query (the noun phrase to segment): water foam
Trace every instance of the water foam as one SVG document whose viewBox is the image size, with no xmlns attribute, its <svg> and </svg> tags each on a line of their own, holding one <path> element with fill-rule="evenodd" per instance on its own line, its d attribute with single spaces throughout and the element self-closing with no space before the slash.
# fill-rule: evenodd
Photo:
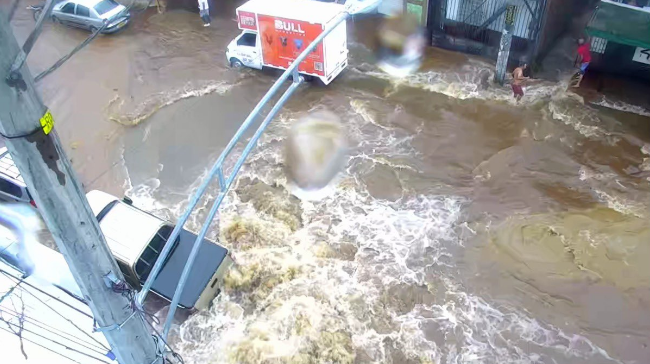
<svg viewBox="0 0 650 364">
<path fill-rule="evenodd" d="M 636 105 L 629 104 L 622 101 L 614 101 L 604 97 L 600 100 L 592 103 L 593 104 L 604 107 L 621 111 L 632 113 L 639 115 L 646 116 L 650 117 L 650 110 L 640 106 Z"/>
<path fill-rule="evenodd" d="M 495 84 L 493 66 L 482 62 L 470 62 L 453 71 L 446 71 L 428 70 L 414 73 L 402 78 L 396 78 L 375 68 L 374 66 L 365 64 L 352 69 L 364 75 L 370 76 L 389 81 L 392 89 L 388 91 L 387 96 L 404 86 L 417 88 L 446 95 L 446 96 L 462 100 L 469 99 L 494 100 L 517 104 L 509 87 Z M 555 94 L 560 90 L 566 90 L 565 85 L 534 80 L 524 87 L 525 95 L 520 104 L 525 105 L 534 104 Z"/>
<path fill-rule="evenodd" d="M 536 320 L 523 310 L 503 305 L 469 293 L 455 278 L 453 251 L 463 245 L 459 232 L 466 224 L 462 219 L 465 200 L 457 196 L 404 194 L 395 202 L 373 198 L 361 178 L 373 166 L 380 164 L 397 172 L 401 170 L 418 171 L 401 157 L 418 158 L 406 133 L 390 126 L 383 113 L 373 113 L 368 103 L 384 101 L 356 99 L 347 106 L 349 134 L 360 143 L 351 153 L 349 164 L 333 194 L 319 201 L 298 201 L 299 210 L 276 211 L 284 208 L 288 194 L 273 195 L 268 189 L 251 199 L 239 181 L 258 179 L 276 191 L 286 184 L 281 167 L 282 138 L 295 115 L 283 113 L 264 135 L 242 170 L 237 184 L 223 204 L 219 218 L 221 242 L 233 249 L 237 266 L 224 281 L 228 287 L 216 300 L 210 310 L 196 314 L 174 330 L 173 344 L 188 363 L 379 363 L 411 361 L 423 363 L 526 363 L 555 362 L 559 359 L 611 360 L 607 353 L 585 338 Z M 184 203 L 168 207 L 146 200 L 161 188 L 152 181 L 146 186 L 131 189 L 137 204 L 140 199 L 154 208 L 166 208 L 178 216 Z M 255 197 L 272 203 L 278 199 L 274 210 L 255 202 Z M 459 93 L 460 97 L 477 92 L 478 97 L 489 97 L 480 90 Z M 299 224 L 287 224 L 286 214 L 292 215 Z"/>
<path fill-rule="evenodd" d="M 143 102 L 137 105 L 134 111 L 121 115 L 114 115 L 124 104 L 124 99 L 118 102 L 121 98 L 117 96 L 110 100 L 106 108 L 110 112 L 109 120 L 113 121 L 125 126 L 134 126 L 139 124 L 153 115 L 159 110 L 176 102 L 193 97 L 199 97 L 214 93 L 221 95 L 225 94 L 236 85 L 227 83 L 222 81 L 210 81 L 208 82 L 203 82 L 197 85 L 189 83 L 180 89 L 167 92 L 162 92 L 151 96 Z"/>
<path fill-rule="evenodd" d="M 448 341 L 445 347 L 446 355 L 440 360 L 449 363 L 537 363 L 556 362 L 550 354 L 557 353 L 570 357 L 584 359 L 585 363 L 600 359 L 617 363 L 622 363 L 610 357 L 607 352 L 582 336 L 565 332 L 561 329 L 538 321 L 526 313 L 503 304 L 495 305 L 477 296 L 465 293 L 450 280 L 445 279 L 447 302 L 441 305 L 419 305 L 403 319 L 418 322 L 422 325 L 429 322 L 442 335 L 457 335 L 457 339 Z"/>
<path fill-rule="evenodd" d="M 596 111 L 584 105 L 584 100 L 578 94 L 566 93 L 556 94 L 548 105 L 549 110 L 553 118 L 560 121 L 574 129 L 586 138 L 595 139 L 603 139 L 611 136 L 611 133 L 602 127 L 600 119 Z"/>
<path fill-rule="evenodd" d="M 624 196 L 627 194 L 626 187 L 619 182 L 620 176 L 612 172 L 599 173 L 588 167 L 582 166 L 579 171 L 579 179 L 588 184 L 598 199 L 611 209 L 623 214 L 635 216 L 641 218 L 645 217 L 647 208 L 642 202 L 636 201 Z M 609 186 L 608 193 L 604 189 Z M 613 185 L 615 182 L 616 186 Z"/>
</svg>

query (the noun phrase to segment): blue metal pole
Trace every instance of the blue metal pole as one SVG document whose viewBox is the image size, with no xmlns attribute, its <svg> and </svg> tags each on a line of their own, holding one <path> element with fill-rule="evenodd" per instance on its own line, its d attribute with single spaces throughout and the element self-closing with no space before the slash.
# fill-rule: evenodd
<svg viewBox="0 0 650 364">
<path fill-rule="evenodd" d="M 303 81 L 302 77 L 296 72 L 294 72 L 294 81 L 280 98 L 266 117 L 243 151 L 235 166 L 233 171 L 226 182 L 226 186 L 222 186 L 222 190 L 213 204 L 202 228 L 194 243 L 194 245 L 186 263 L 173 297 L 163 330 L 162 336 L 164 341 L 167 337 L 182 293 L 191 269 L 197 255 L 202 242 L 205 237 L 214 218 L 229 188 L 243 164 L 270 122 Z"/>
<path fill-rule="evenodd" d="M 224 160 L 233 149 L 269 100 L 273 97 L 285 80 L 297 69 L 299 65 L 322 40 L 342 22 L 346 21 L 351 14 L 347 12 L 342 12 L 334 22 L 332 26 L 319 35 L 296 59 L 271 87 L 251 112 L 223 151 L 202 183 L 192 198 L 187 208 L 175 226 L 167 242 L 172 242 L 177 239 L 186 222 L 213 179 L 222 169 Z M 138 296 L 138 303 L 142 305 L 155 279 L 159 273 L 166 258 L 169 254 L 173 245 L 168 243 L 164 247 L 154 265 Z M 227 192 L 227 188 L 220 186 L 223 193 Z"/>
</svg>

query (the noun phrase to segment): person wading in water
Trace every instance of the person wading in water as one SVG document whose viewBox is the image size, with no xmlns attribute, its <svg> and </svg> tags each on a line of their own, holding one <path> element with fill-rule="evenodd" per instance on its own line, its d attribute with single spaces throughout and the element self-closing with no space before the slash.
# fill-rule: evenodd
<svg viewBox="0 0 650 364">
<path fill-rule="evenodd" d="M 577 51 L 578 55 L 576 60 L 579 65 L 579 69 L 578 73 L 575 77 L 575 80 L 572 86 L 576 88 L 580 87 L 582 80 L 591 61 L 590 44 L 581 37 L 578 41 L 578 47 Z"/>
<path fill-rule="evenodd" d="M 513 78 L 511 86 L 516 100 L 518 103 L 524 95 L 522 87 L 524 80 L 528 80 L 530 78 L 524 76 L 524 70 L 528 67 L 525 63 L 519 67 L 515 68 L 512 74 Z"/>
</svg>

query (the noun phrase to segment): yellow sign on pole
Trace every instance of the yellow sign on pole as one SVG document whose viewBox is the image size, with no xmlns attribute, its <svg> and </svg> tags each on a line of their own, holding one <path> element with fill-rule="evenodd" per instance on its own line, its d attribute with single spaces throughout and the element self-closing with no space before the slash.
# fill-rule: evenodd
<svg viewBox="0 0 650 364">
<path fill-rule="evenodd" d="M 54 125 L 54 121 L 51 113 L 48 109 L 45 114 L 40 119 L 40 123 L 45 134 L 48 135 L 51 131 L 52 130 Z"/>
<path fill-rule="evenodd" d="M 505 24 L 509 26 L 513 25 L 515 20 L 516 6 L 512 5 L 508 5 L 506 9 L 505 20 Z"/>
</svg>

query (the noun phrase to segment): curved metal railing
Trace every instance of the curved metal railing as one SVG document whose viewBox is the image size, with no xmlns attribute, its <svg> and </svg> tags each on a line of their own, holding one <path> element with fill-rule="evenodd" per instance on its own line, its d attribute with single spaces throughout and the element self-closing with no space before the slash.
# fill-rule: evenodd
<svg viewBox="0 0 650 364">
<path fill-rule="evenodd" d="M 189 273 L 198 253 L 199 248 L 225 196 L 246 159 L 271 121 L 304 80 L 298 73 L 298 66 L 318 44 L 342 22 L 346 21 L 351 15 L 369 12 L 378 6 L 380 0 L 369 0 L 365 1 L 356 1 L 346 4 L 343 12 L 336 17 L 331 26 L 320 34 L 295 60 L 271 87 L 247 117 L 221 154 L 191 199 L 187 209 L 180 218 L 167 241 L 175 241 L 192 212 L 214 178 L 218 179 L 220 190 L 219 194 L 214 202 L 196 239 L 181 276 L 173 297 L 163 329 L 162 338 L 167 339 L 181 295 L 189 276 Z M 262 109 L 278 91 L 289 76 L 293 77 L 293 82 L 280 97 L 263 121 L 240 155 L 230 175 L 226 178 L 223 171 L 224 162 L 248 129 L 258 117 Z M 153 282 L 161 270 L 163 263 L 170 252 L 173 244 L 166 244 L 160 254 L 138 296 L 138 304 L 142 304 L 151 288 Z"/>
</svg>

